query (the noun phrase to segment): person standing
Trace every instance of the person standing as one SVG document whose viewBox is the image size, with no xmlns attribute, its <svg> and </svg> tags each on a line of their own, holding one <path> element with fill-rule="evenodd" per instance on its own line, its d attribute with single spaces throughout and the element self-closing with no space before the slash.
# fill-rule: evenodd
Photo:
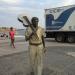
<svg viewBox="0 0 75 75">
<path fill-rule="evenodd" d="M 25 31 L 25 39 L 26 39 L 26 41 L 29 41 L 29 57 L 30 57 L 31 71 L 30 73 L 31 75 L 42 75 L 42 69 L 43 69 L 43 59 L 42 58 L 43 58 L 43 55 L 45 51 L 45 42 L 44 42 L 44 29 L 42 27 L 38 26 L 39 19 L 37 17 L 34 17 L 31 19 L 31 22 L 32 22 L 32 27 L 29 26 L 29 27 L 27 27 L 26 31 Z M 32 28 L 33 27 L 33 28 Z"/>
<path fill-rule="evenodd" d="M 15 33 L 13 29 L 13 27 L 10 27 L 9 35 L 11 43 L 10 45 L 14 48 L 15 48 L 14 42 L 15 38 L 14 37 Z"/>
</svg>

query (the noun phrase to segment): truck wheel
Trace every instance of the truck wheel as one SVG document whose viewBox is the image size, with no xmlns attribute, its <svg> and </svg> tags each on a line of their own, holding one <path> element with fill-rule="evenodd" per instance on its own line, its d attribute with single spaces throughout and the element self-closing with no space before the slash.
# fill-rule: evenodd
<svg viewBox="0 0 75 75">
<path fill-rule="evenodd" d="M 71 43 L 75 42 L 75 36 L 72 35 L 68 35 L 67 41 L 70 43 Z"/>
<path fill-rule="evenodd" d="M 64 35 L 65 34 L 57 34 L 55 38 L 56 41 L 59 42 L 64 42 L 64 38 L 65 40 Z"/>
</svg>

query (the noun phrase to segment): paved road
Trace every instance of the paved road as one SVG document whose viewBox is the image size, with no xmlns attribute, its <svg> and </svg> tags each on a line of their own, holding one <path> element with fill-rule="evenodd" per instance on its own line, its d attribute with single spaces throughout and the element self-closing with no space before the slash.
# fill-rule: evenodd
<svg viewBox="0 0 75 75">
<path fill-rule="evenodd" d="M 46 45 L 47 51 L 45 55 L 44 56 L 44 60 L 43 58 L 44 62 L 43 62 L 44 64 L 43 75 L 75 75 L 75 55 L 74 57 L 75 53 L 74 55 L 75 51 L 75 44 L 62 43 L 58 43 L 53 40 L 54 39 L 49 40 L 51 39 L 46 39 Z M 28 44 L 27 42 L 17 42 L 15 43 L 16 47 L 15 49 L 10 47 L 9 44 L 10 43 L 5 43 L 4 45 L 4 43 L 0 45 L 0 75 L 29 75 L 29 69 L 30 71 L 29 65 L 28 52 L 27 48 Z"/>
</svg>

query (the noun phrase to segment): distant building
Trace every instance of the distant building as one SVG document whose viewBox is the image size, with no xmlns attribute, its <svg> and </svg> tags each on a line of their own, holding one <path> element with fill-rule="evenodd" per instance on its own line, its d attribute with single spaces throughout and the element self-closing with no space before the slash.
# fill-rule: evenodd
<svg viewBox="0 0 75 75">
<path fill-rule="evenodd" d="M 10 28 L 6 27 L 0 27 L 0 32 L 4 32 L 5 33 L 10 31 Z M 16 28 L 14 28 L 14 31 L 16 31 Z"/>
</svg>

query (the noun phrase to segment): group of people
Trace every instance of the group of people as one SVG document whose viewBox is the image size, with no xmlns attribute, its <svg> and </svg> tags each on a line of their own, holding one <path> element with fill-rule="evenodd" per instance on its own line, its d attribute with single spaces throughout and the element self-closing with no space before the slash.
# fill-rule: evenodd
<svg viewBox="0 0 75 75">
<path fill-rule="evenodd" d="M 32 27 L 28 26 L 25 32 L 25 39 L 26 41 L 29 41 L 29 48 L 28 48 L 29 49 L 29 57 L 30 57 L 30 67 L 31 69 L 30 69 L 30 75 L 42 75 L 42 69 L 43 69 L 43 56 L 46 50 L 45 50 L 45 42 L 44 42 L 44 29 L 42 27 L 38 26 L 39 19 L 37 17 L 34 17 L 31 19 Z M 14 45 L 14 35 L 15 35 L 15 33 L 14 34 L 13 27 L 10 28 L 10 32 L 9 31 L 10 39 L 11 39 L 11 46 L 13 46 L 15 48 L 15 45 Z M 32 28 L 33 27 L 33 28 Z"/>
</svg>

